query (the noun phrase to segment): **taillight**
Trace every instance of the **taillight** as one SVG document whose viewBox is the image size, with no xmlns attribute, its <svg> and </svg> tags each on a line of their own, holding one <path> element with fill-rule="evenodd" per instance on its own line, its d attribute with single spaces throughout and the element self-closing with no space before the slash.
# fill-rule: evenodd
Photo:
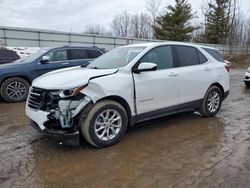
<svg viewBox="0 0 250 188">
<path fill-rule="evenodd" d="M 230 65 L 226 64 L 225 63 L 225 67 L 228 72 L 230 71 Z"/>
</svg>

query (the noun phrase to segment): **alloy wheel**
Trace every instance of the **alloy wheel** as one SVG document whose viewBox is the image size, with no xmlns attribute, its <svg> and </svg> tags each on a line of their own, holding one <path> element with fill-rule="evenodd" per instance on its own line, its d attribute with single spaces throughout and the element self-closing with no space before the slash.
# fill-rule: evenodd
<svg viewBox="0 0 250 188">
<path fill-rule="evenodd" d="M 20 82 L 13 82 L 9 83 L 6 89 L 6 92 L 9 97 L 13 99 L 20 99 L 24 97 L 27 91 L 27 90 L 24 84 Z"/>
<path fill-rule="evenodd" d="M 219 93 L 215 91 L 213 91 L 209 94 L 208 98 L 207 105 L 209 112 L 213 113 L 217 111 L 220 105 L 220 101 L 221 99 Z"/>
<path fill-rule="evenodd" d="M 100 113 L 97 117 L 95 121 L 94 128 L 95 133 L 98 138 L 103 141 L 107 141 L 111 140 L 116 137 L 119 133 L 121 129 L 122 125 L 122 118 L 119 112 L 113 109 L 109 109 Z"/>
</svg>

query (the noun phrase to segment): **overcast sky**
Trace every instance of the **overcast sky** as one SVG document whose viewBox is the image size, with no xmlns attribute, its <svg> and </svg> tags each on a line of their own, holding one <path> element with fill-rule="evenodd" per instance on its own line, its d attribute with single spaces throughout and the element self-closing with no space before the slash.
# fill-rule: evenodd
<svg viewBox="0 0 250 188">
<path fill-rule="evenodd" d="M 139 13 L 146 10 L 146 0 L 0 0 L 0 26 L 10 26 L 36 28 L 65 31 L 82 32 L 85 26 L 92 23 L 97 24 L 101 24 L 108 28 L 113 16 L 124 11 L 131 13 Z M 250 11 L 250 0 L 238 0 L 243 10 L 247 15 Z M 199 12 L 203 0 L 188 0 L 192 5 L 194 11 Z M 165 7 L 170 4 L 173 4 L 174 0 L 162 0 L 162 3 Z"/>
</svg>

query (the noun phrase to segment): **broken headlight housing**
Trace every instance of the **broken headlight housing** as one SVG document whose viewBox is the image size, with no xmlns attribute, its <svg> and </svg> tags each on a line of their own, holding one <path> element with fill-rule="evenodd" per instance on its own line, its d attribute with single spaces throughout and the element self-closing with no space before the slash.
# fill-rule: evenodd
<svg viewBox="0 0 250 188">
<path fill-rule="evenodd" d="M 82 93 L 80 92 L 88 85 L 84 85 L 74 88 L 64 90 L 59 93 L 59 95 L 61 98 L 65 98 L 77 96 Z"/>
</svg>

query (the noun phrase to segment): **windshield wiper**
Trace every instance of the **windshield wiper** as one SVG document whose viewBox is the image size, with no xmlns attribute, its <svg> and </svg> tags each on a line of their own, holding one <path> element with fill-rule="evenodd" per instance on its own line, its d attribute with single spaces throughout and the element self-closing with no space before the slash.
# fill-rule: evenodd
<svg viewBox="0 0 250 188">
<path fill-rule="evenodd" d="M 91 69 L 98 69 L 98 67 L 88 67 Z"/>
<path fill-rule="evenodd" d="M 82 64 L 81 66 L 82 68 L 86 67 L 91 63 L 87 62 L 89 63 Z"/>
</svg>

